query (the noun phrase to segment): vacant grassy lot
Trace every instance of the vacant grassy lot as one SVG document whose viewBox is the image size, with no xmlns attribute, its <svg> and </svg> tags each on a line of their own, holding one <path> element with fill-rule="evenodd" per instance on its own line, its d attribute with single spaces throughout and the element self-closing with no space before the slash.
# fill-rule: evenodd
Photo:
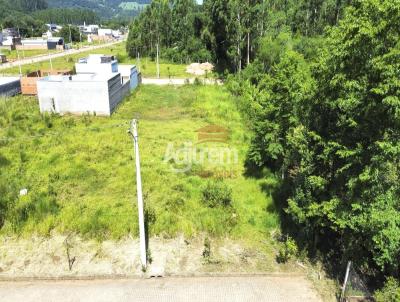
<svg viewBox="0 0 400 302">
<path fill-rule="evenodd" d="M 17 60 L 18 58 L 18 54 L 20 59 L 28 58 L 36 56 L 43 55 L 51 53 L 55 53 L 59 51 L 53 50 L 18 50 L 20 51 L 14 50 L 11 51 L 7 50 L 0 50 L 0 53 L 2 53 L 6 55 L 8 60 Z"/>
<path fill-rule="evenodd" d="M 132 141 L 127 132 L 130 120 L 134 117 L 140 118 L 139 130 L 143 183 L 150 235 L 160 235 L 171 237 L 181 233 L 191 237 L 204 231 L 214 236 L 228 236 L 259 240 L 268 238 L 272 230 L 278 227 L 278 217 L 269 194 L 264 190 L 274 184 L 273 178 L 267 181 L 243 177 L 244 161 L 249 138 L 235 105 L 223 87 L 190 85 L 181 87 L 169 87 L 143 86 L 126 100 L 112 117 L 40 115 L 36 98 L 22 96 L 0 100 L 0 196 L 0 220 L 3 234 L 46 235 L 53 231 L 64 233 L 75 232 L 87 237 L 103 239 L 118 238 L 138 233 L 137 220 L 135 171 Z M 178 157 L 185 156 L 183 151 L 174 160 L 171 152 L 190 142 L 197 144 L 197 129 L 211 124 L 226 127 L 230 132 L 227 144 L 209 143 L 195 145 L 197 154 L 211 147 L 237 150 L 238 161 L 219 163 L 199 160 L 183 173 L 176 173 L 175 169 L 187 166 L 179 163 Z M 218 182 L 220 196 L 229 202 L 224 205 L 214 198 L 215 205 L 209 202 L 215 195 L 206 189 L 211 187 Z M 19 197 L 19 190 L 28 188 L 28 195 Z"/>
<path fill-rule="evenodd" d="M 141 72 L 143 77 L 156 77 L 157 75 L 156 62 L 148 58 L 142 58 L 138 61 L 134 58 L 129 58 L 126 52 L 125 43 L 121 43 L 116 45 L 82 53 L 73 55 L 69 55 L 61 58 L 53 59 L 52 64 L 54 69 L 72 69 L 79 58 L 82 58 L 92 53 L 97 53 L 108 54 L 117 56 L 118 60 L 121 64 L 133 64 L 137 65 Z M 176 64 L 168 62 L 164 60 L 160 60 L 160 77 L 167 78 L 185 78 L 194 77 L 193 75 L 186 73 L 186 65 L 182 64 Z M 25 74 L 25 73 L 40 69 L 50 69 L 51 67 L 50 61 L 46 61 L 33 64 L 30 64 L 22 66 L 22 73 Z M 3 74 L 19 74 L 19 66 L 0 71 Z M 16 54 L 15 50 L 11 58 Z M 22 59 L 22 53 L 20 50 L 20 56 Z M 25 53 L 25 57 L 27 57 L 27 50 Z"/>
</svg>

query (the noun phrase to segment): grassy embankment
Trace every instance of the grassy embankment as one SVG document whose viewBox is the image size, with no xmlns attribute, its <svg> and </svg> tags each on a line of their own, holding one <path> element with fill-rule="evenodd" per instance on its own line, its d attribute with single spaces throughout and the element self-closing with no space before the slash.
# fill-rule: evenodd
<svg viewBox="0 0 400 302">
<path fill-rule="evenodd" d="M 39 50 L 19 50 L 17 53 L 17 50 L 11 50 L 13 51 L 5 50 L 0 50 L 0 53 L 5 54 L 7 57 L 7 59 L 13 61 L 18 59 L 18 53 L 20 59 L 29 58 L 41 55 L 45 55 L 51 53 L 49 54 L 55 53 L 60 51 L 54 50 L 43 50 L 37 49 Z"/>
<path fill-rule="evenodd" d="M 1 230 L 2 234 L 17 234 L 28 236 L 33 234 L 48 235 L 53 231 L 61 233 L 75 232 L 86 237 L 103 239 L 110 238 L 119 238 L 132 234 L 136 236 L 138 232 L 137 221 L 135 171 L 131 138 L 127 135 L 130 120 L 135 116 L 140 116 L 139 131 L 144 195 L 148 210 L 148 220 L 150 224 L 150 235 L 161 235 L 172 237 L 182 233 L 189 237 L 205 232 L 213 236 L 228 236 L 258 242 L 268 240 L 272 231 L 278 228 L 279 219 L 271 198 L 263 189 L 274 184 L 274 179 L 258 180 L 243 176 L 245 156 L 249 142 L 249 138 L 240 115 L 232 99 L 223 87 L 209 86 L 160 87 L 142 86 L 120 106 L 111 118 L 91 116 L 42 116 L 38 111 L 38 104 L 35 98 L 21 96 L 0 101 L 0 190 L 9 202 L 6 208 L 5 222 Z M 174 173 L 171 168 L 172 160 L 165 162 L 165 155 L 169 142 L 178 148 L 188 141 L 197 142 L 196 130 L 210 124 L 225 126 L 231 133 L 227 147 L 238 150 L 239 162 L 221 166 L 206 162 L 196 164 L 187 173 Z M 202 193 L 207 183 L 221 177 L 226 185 L 232 189 L 232 205 L 227 207 L 219 206 L 212 208 L 203 202 Z M 28 196 L 18 197 L 21 188 L 28 188 Z M 211 146 L 197 145 L 200 150 Z"/>
<path fill-rule="evenodd" d="M 53 59 L 52 64 L 54 69 L 72 69 L 78 59 L 92 53 L 98 53 L 114 55 L 116 56 L 121 64 L 133 64 L 137 65 L 142 73 L 142 77 L 156 77 L 157 73 L 156 63 L 148 58 L 142 58 L 139 63 L 135 58 L 129 58 L 126 52 L 125 43 L 121 43 L 113 46 L 85 52 L 78 54 L 65 56 L 65 57 Z M 193 75 L 186 73 L 186 65 L 182 64 L 176 64 L 161 60 L 160 63 L 160 77 L 165 78 L 171 77 L 172 78 L 187 78 L 194 77 Z M 40 69 L 51 69 L 50 61 L 41 62 L 22 66 L 22 73 L 24 74 L 28 72 Z M 19 74 L 19 67 L 17 66 L 12 68 L 1 70 L 0 73 L 5 74 Z"/>
</svg>

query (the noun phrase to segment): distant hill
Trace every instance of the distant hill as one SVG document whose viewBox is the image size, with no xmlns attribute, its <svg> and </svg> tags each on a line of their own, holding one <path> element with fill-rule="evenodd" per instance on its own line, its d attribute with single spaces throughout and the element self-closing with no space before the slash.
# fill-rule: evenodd
<svg viewBox="0 0 400 302">
<path fill-rule="evenodd" d="M 80 8 L 89 9 L 95 12 L 100 16 L 104 18 L 121 17 L 132 17 L 137 15 L 143 10 L 145 6 L 151 3 L 151 0 L 137 0 L 133 1 L 125 0 L 47 0 L 49 7 L 74 8 Z"/>
</svg>

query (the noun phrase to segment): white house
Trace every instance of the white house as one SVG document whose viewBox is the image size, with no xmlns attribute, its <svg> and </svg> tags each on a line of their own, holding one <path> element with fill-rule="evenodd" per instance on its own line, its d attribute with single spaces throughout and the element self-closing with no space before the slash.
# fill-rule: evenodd
<svg viewBox="0 0 400 302">
<path fill-rule="evenodd" d="M 135 65 L 124 65 L 118 64 L 118 62 L 113 56 L 109 56 L 100 54 L 92 54 L 86 58 L 80 59 L 78 63 L 75 64 L 76 74 L 95 73 L 100 74 L 119 73 L 121 74 L 121 79 L 123 83 L 130 81 L 130 89 L 133 90 L 138 86 L 139 82 L 139 74 L 137 69 Z"/>
<path fill-rule="evenodd" d="M 79 26 L 80 31 L 84 34 L 88 35 L 93 34 L 98 34 L 99 25 L 88 25 L 84 24 L 83 26 Z"/>
<path fill-rule="evenodd" d="M 79 73 L 114 73 L 118 72 L 118 61 L 112 56 L 108 56 L 100 54 L 92 54 L 85 58 L 79 59 L 79 62 L 75 64 L 76 72 Z"/>
<path fill-rule="evenodd" d="M 112 29 L 98 29 L 98 36 L 102 37 L 106 36 L 110 36 L 111 37 L 113 33 Z"/>
<path fill-rule="evenodd" d="M 130 88 L 130 82 L 122 83 L 121 76 L 119 73 L 111 73 L 107 74 L 78 74 L 74 76 L 51 76 L 38 80 L 37 84 L 40 112 L 52 112 L 62 114 L 83 114 L 88 113 L 106 116 L 110 116 L 117 106 L 129 92 Z"/>
</svg>

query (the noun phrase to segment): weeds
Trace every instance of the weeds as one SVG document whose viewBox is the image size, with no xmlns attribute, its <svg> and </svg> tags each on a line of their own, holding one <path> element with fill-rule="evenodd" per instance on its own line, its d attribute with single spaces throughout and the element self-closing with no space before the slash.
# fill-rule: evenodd
<svg viewBox="0 0 400 302">
<path fill-rule="evenodd" d="M 202 254 L 202 256 L 205 262 L 208 263 L 210 262 L 211 256 L 211 243 L 209 238 L 207 236 L 204 241 L 204 248 Z"/>
<path fill-rule="evenodd" d="M 232 205 L 232 189 L 227 186 L 222 180 L 212 181 L 208 181 L 206 185 L 202 191 L 202 200 L 204 204 L 211 208 L 216 208 L 214 207 L 222 206 L 226 207 Z"/>
<path fill-rule="evenodd" d="M 141 116 L 139 128 L 143 187 L 145 193 L 146 215 L 150 236 L 172 237 L 182 233 L 187 237 L 206 232 L 210 236 L 241 236 L 255 240 L 263 238 L 279 225 L 278 213 L 264 209 L 273 208 L 271 199 L 262 189 L 263 180 L 243 177 L 245 155 L 247 151 L 246 131 L 235 104 L 223 87 L 189 85 L 180 87 L 143 86 L 119 107 L 115 114 L 109 118 L 87 115 L 79 116 L 40 115 L 36 98 L 20 96 L 0 101 L 0 204 L 0 226 L 2 234 L 16 234 L 30 236 L 35 233 L 46 235 L 53 231 L 61 233 L 73 232 L 86 238 L 105 239 L 117 239 L 128 235 L 137 236 L 138 232 L 134 157 L 131 140 L 126 134 L 129 122 L 137 113 Z M 239 161 L 231 166 L 218 169 L 205 163 L 199 163 L 188 174 L 174 173 L 169 163 L 163 161 L 167 146 L 171 142 L 179 147 L 189 140 L 196 144 L 197 136 L 196 130 L 210 124 L 223 125 L 232 131 L 228 144 L 238 149 Z M 236 172 L 222 180 L 215 179 L 220 170 Z M 29 188 L 28 196 L 17 196 L 21 188 Z M 207 171 L 204 179 L 198 171 Z"/>
<path fill-rule="evenodd" d="M 296 242 L 291 237 L 287 237 L 279 251 L 277 258 L 278 263 L 284 263 L 288 262 L 291 258 L 296 257 L 298 253 L 298 248 Z"/>
</svg>

